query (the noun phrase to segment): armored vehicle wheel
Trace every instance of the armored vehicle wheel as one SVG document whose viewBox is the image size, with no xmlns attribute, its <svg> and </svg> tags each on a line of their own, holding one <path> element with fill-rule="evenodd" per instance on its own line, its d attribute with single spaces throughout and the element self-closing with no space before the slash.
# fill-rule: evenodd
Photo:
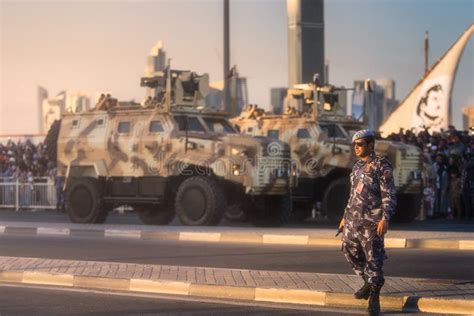
<svg viewBox="0 0 474 316">
<path fill-rule="evenodd" d="M 244 211 L 244 207 L 240 204 L 230 204 L 232 205 L 228 205 L 224 214 L 224 218 L 230 222 L 243 222 L 247 221 L 248 217 L 248 214 Z"/>
<path fill-rule="evenodd" d="M 255 226 L 262 227 L 278 227 L 288 223 L 290 218 L 292 208 L 292 204 L 290 196 L 266 196 L 261 198 L 255 199 L 252 215 L 252 220 Z"/>
<path fill-rule="evenodd" d="M 139 218 L 144 224 L 149 225 L 166 225 L 173 221 L 175 214 L 173 207 L 167 205 L 163 206 L 159 205 L 160 206 L 144 206 L 137 208 Z"/>
<path fill-rule="evenodd" d="M 397 206 L 393 218 L 393 222 L 406 223 L 413 221 L 419 213 L 421 206 L 421 196 L 416 194 L 397 194 Z"/>
<path fill-rule="evenodd" d="M 48 131 L 47 135 L 44 142 L 47 148 L 47 152 L 48 160 L 52 162 L 56 162 L 57 158 L 57 142 L 60 130 L 61 122 L 61 120 L 55 120 Z"/>
<path fill-rule="evenodd" d="M 336 223 L 340 221 L 344 213 L 344 210 L 347 204 L 350 193 L 350 185 L 349 178 L 340 178 L 331 182 L 324 193 L 323 200 L 323 209 L 331 222 Z"/>
<path fill-rule="evenodd" d="M 181 183 L 176 194 L 175 205 L 176 214 L 183 225 L 197 226 L 208 225 L 217 225 L 222 218 L 226 205 L 224 196 L 221 190 L 213 180 L 207 177 L 196 176 L 187 179 Z"/>
<path fill-rule="evenodd" d="M 108 214 L 102 207 L 102 190 L 97 180 L 88 178 L 82 178 L 80 179 L 73 179 L 70 184 L 68 184 L 66 192 L 66 209 L 71 221 L 75 223 L 104 223 Z"/>
</svg>

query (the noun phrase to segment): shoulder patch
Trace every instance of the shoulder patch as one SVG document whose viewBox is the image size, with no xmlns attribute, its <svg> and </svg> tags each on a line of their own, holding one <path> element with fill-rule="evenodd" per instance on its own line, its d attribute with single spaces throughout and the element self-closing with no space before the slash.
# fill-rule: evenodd
<svg viewBox="0 0 474 316">
<path fill-rule="evenodd" d="M 384 169 L 383 176 L 384 178 L 388 180 L 389 179 L 391 179 L 392 175 L 393 175 L 391 170 L 387 169 L 385 171 Z"/>
</svg>

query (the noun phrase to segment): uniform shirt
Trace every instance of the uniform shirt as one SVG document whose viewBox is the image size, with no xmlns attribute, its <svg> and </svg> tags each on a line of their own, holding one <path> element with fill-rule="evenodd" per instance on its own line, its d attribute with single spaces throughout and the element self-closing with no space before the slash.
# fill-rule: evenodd
<svg viewBox="0 0 474 316">
<path fill-rule="evenodd" d="M 394 212 L 396 204 L 395 187 L 393 176 L 393 169 L 387 158 L 377 155 L 373 151 L 369 156 L 369 161 L 359 160 L 355 163 L 350 177 L 351 185 L 350 196 L 344 214 L 345 221 L 350 221 L 355 226 L 359 226 L 380 221 L 383 217 L 387 222 L 391 218 Z"/>
</svg>

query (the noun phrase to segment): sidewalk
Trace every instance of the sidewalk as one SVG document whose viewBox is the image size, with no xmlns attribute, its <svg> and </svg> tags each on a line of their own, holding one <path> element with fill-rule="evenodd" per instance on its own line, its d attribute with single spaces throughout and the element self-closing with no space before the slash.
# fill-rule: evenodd
<svg viewBox="0 0 474 316">
<path fill-rule="evenodd" d="M 245 227 L 227 227 L 223 226 L 215 227 L 163 226 L 129 225 L 105 224 L 107 225 L 90 224 L 19 222 L 0 221 L 0 234 L 41 235 L 83 237 L 122 237 L 140 239 L 151 239 L 212 242 L 297 245 L 336 246 L 339 247 L 341 243 L 340 237 L 335 237 L 335 229 L 319 228 L 310 229 L 306 228 L 267 228 Z M 421 231 L 417 230 L 389 230 L 385 238 L 386 248 L 427 248 L 464 250 L 468 251 L 474 250 L 474 232 Z"/>
<path fill-rule="evenodd" d="M 0 282 L 50 285 L 70 287 L 166 294 L 233 299 L 251 301 L 264 301 L 269 302 L 364 308 L 368 301 L 352 299 L 352 293 L 362 285 L 361 278 L 353 275 L 266 271 L 174 266 L 118 263 L 10 257 L 0 257 Z M 474 281 L 459 281 L 388 277 L 382 290 L 381 305 L 384 310 L 397 311 L 416 311 L 438 313 L 472 314 L 474 310 Z"/>
</svg>

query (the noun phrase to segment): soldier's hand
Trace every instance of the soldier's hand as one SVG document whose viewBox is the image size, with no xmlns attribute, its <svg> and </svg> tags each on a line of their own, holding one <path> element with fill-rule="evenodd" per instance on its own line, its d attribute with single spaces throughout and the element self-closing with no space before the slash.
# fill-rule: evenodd
<svg viewBox="0 0 474 316">
<path fill-rule="evenodd" d="M 377 232 L 378 236 L 382 236 L 387 232 L 388 228 L 388 222 L 383 219 L 378 223 L 377 230 Z"/>
<path fill-rule="evenodd" d="M 345 222 L 345 220 L 346 219 L 342 218 L 339 224 L 339 230 L 343 230 Z"/>
</svg>

